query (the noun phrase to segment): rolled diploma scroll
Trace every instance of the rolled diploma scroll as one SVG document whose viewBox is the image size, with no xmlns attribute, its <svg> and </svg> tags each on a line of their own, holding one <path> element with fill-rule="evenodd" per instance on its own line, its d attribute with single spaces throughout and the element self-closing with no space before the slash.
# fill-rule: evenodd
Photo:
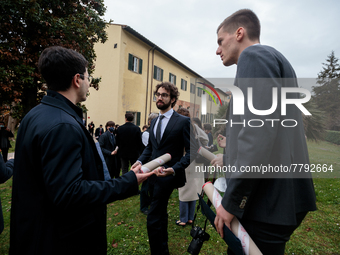
<svg viewBox="0 0 340 255">
<path fill-rule="evenodd" d="M 197 152 L 199 154 L 210 161 L 217 157 L 217 156 L 206 149 L 203 147 L 201 145 Z"/>
<path fill-rule="evenodd" d="M 171 160 L 171 155 L 168 153 L 167 153 L 163 155 L 143 165 L 142 164 L 141 171 L 144 173 L 150 172 L 158 167 L 163 165 L 167 162 Z"/>
<path fill-rule="evenodd" d="M 235 216 L 231 223 L 231 230 L 240 240 L 244 251 L 246 255 L 262 255 L 261 251 L 258 248 L 249 235 L 243 227 L 236 217 Z M 222 198 L 220 194 L 211 182 L 206 182 L 203 186 L 202 188 L 207 195 L 209 199 L 212 203 L 216 210 L 221 204 Z"/>
</svg>

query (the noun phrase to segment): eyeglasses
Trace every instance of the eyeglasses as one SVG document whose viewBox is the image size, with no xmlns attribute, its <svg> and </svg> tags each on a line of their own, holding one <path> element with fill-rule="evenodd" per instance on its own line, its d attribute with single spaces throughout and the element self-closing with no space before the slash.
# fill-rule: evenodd
<svg viewBox="0 0 340 255">
<path fill-rule="evenodd" d="M 93 77 L 91 76 L 87 76 L 83 74 L 79 74 L 82 79 L 84 79 L 86 77 L 88 79 L 89 83 L 91 83 L 93 79 Z"/>
<path fill-rule="evenodd" d="M 161 94 L 157 92 L 157 93 L 154 94 L 157 99 L 160 95 L 162 98 L 166 98 L 169 97 L 169 94 L 165 93 L 161 93 Z"/>
</svg>

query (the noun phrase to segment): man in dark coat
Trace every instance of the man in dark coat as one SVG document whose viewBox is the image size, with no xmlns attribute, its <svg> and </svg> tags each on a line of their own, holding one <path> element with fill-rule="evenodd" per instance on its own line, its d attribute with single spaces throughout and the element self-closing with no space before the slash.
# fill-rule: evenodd
<svg viewBox="0 0 340 255">
<path fill-rule="evenodd" d="M 118 150 L 118 155 L 121 161 L 122 175 L 126 173 L 129 169 L 129 164 L 131 165 L 135 163 L 139 156 L 141 151 L 142 145 L 141 132 L 139 127 L 132 123 L 134 117 L 132 113 L 125 113 L 125 124 L 121 125 L 116 131 L 116 135 Z"/>
<path fill-rule="evenodd" d="M 310 173 L 303 173 L 283 171 L 281 175 L 276 171 L 271 176 L 243 171 L 263 167 L 282 168 L 288 169 L 296 164 L 309 165 L 308 153 L 304 131 L 301 110 L 294 105 L 287 106 L 287 114 L 281 114 L 281 102 L 278 103 L 276 109 L 272 107 L 274 100 L 272 96 L 274 90 L 288 89 L 296 91 L 298 87 L 294 70 L 286 58 L 274 48 L 260 44 L 260 23 L 257 17 L 251 10 L 244 9 L 236 12 L 224 20 L 218 28 L 218 48 L 215 54 L 220 55 L 225 66 L 237 64 L 237 69 L 235 81 L 235 90 L 239 93 L 234 93 L 227 114 L 226 136 L 224 139 L 225 155 L 220 155 L 212 161 L 212 165 L 222 165 L 233 168 L 232 172 L 227 173 L 227 188 L 224 194 L 221 204 L 217 209 L 215 224 L 218 231 L 222 236 L 224 224 L 230 228 L 230 224 L 234 217 L 238 219 L 263 254 L 284 254 L 286 244 L 294 230 L 298 227 L 308 211 L 316 210 L 314 187 Z M 236 114 L 234 110 L 241 110 L 233 104 L 239 97 L 241 91 L 247 100 L 251 88 L 253 92 L 251 103 L 236 105 L 241 106 L 246 105 L 243 114 Z M 290 127 L 282 125 L 284 119 L 296 120 L 296 126 Z M 290 93 L 290 98 L 299 101 L 299 93 Z M 255 127 L 251 120 L 264 123 Z M 255 114 L 254 109 L 262 112 Z M 272 123 L 267 119 L 278 122 Z M 230 250 L 227 254 L 234 254 Z"/>
<path fill-rule="evenodd" d="M 116 147 L 116 141 L 114 131 L 115 123 L 112 121 L 108 121 L 106 124 L 106 130 L 107 130 L 99 139 L 99 143 L 103 154 L 105 159 L 106 164 L 108 168 L 111 178 L 118 178 L 120 173 L 120 169 L 117 166 L 117 162 L 116 164 L 117 159 L 116 152 L 117 154 Z"/>
<path fill-rule="evenodd" d="M 61 47 L 55 46 L 45 49 L 42 53 L 39 60 L 38 67 L 47 84 L 49 90 L 39 105 L 32 109 L 23 119 L 18 131 L 15 155 L 10 230 L 10 254 L 106 254 L 107 247 L 106 232 L 106 204 L 137 194 L 139 183 L 146 179 L 149 175 L 141 175 L 131 171 L 121 178 L 104 181 L 103 166 L 102 162 L 93 139 L 82 123 L 82 110 L 75 104 L 85 100 L 91 80 L 87 70 L 87 60 L 80 54 L 75 51 Z"/>
</svg>

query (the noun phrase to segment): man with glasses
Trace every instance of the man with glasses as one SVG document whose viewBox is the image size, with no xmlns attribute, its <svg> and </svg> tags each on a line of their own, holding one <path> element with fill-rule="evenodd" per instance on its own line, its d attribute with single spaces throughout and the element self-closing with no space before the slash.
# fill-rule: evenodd
<svg viewBox="0 0 340 255">
<path fill-rule="evenodd" d="M 87 69 L 88 62 L 82 55 L 73 50 L 55 46 L 44 50 L 39 58 L 38 67 L 47 84 L 48 89 L 47 94 L 42 100 L 40 104 L 31 110 L 23 119 L 18 131 L 15 155 L 10 231 L 10 254 L 106 254 L 107 247 L 106 232 L 106 205 L 116 200 L 123 199 L 138 193 L 138 185 L 150 175 L 131 171 L 119 179 L 104 180 L 103 165 L 93 139 L 82 123 L 82 111 L 76 104 L 85 100 L 91 81 Z"/>
<path fill-rule="evenodd" d="M 178 114 L 172 109 L 175 105 L 179 95 L 177 87 L 169 82 L 164 82 L 157 85 L 155 93 L 156 101 L 156 107 L 160 110 L 158 118 L 152 120 L 150 128 L 149 143 L 136 163 L 131 168 L 135 171 L 141 169 L 142 164 L 147 163 L 150 158 L 154 159 L 166 153 L 171 153 L 171 161 L 164 165 L 164 169 L 155 171 L 156 175 L 153 175 L 149 180 L 149 185 L 153 185 L 153 193 L 150 208 L 147 217 L 147 227 L 151 252 L 152 255 L 157 254 L 169 254 L 168 243 L 167 245 L 168 237 L 167 228 L 168 220 L 167 207 L 169 198 L 173 190 L 184 185 L 186 181 L 185 173 L 185 169 L 190 163 L 190 118 Z M 183 156 L 184 151 L 187 153 Z"/>
</svg>

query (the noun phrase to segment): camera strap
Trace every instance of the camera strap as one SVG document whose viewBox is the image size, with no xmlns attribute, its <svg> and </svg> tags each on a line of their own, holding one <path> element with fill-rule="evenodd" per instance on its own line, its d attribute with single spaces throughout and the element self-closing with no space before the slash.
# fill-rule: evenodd
<svg viewBox="0 0 340 255">
<path fill-rule="evenodd" d="M 201 207 L 201 203 L 199 199 L 199 202 L 197 206 L 197 209 L 195 213 L 192 225 L 192 228 L 196 227 L 195 226 L 195 222 L 197 214 L 199 211 Z M 206 226 L 207 224 L 208 218 L 206 217 L 204 228 L 204 230 L 206 230 Z M 204 192 L 203 189 L 200 196 L 203 198 L 204 196 Z M 207 203 L 209 207 L 213 204 L 209 201 L 211 200 L 208 200 L 208 203 Z"/>
</svg>

